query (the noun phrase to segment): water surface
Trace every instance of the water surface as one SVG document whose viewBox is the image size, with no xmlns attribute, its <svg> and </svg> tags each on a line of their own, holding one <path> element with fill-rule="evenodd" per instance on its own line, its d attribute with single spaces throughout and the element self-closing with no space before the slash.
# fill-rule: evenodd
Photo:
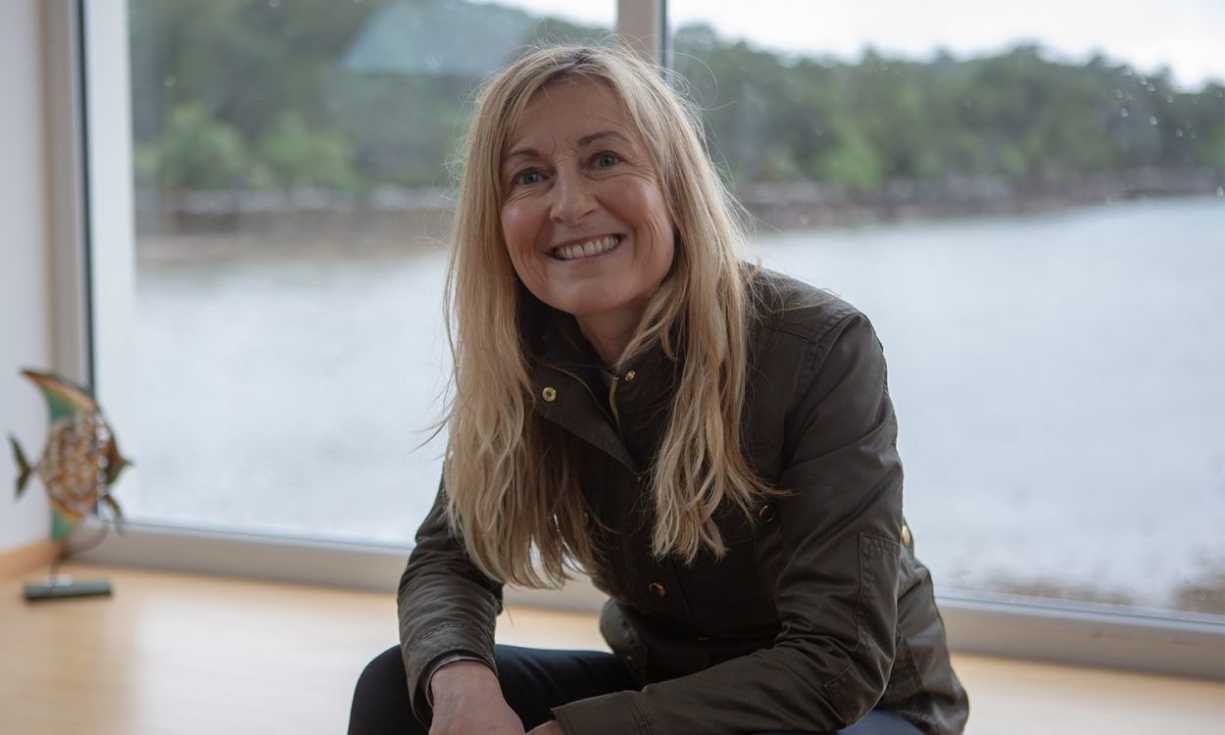
<svg viewBox="0 0 1225 735">
<path fill-rule="evenodd" d="M 837 292 L 870 315 L 886 351 L 906 473 L 906 506 L 920 554 L 943 589 L 1015 591 L 1152 606 L 1212 607 L 1187 589 L 1204 586 L 1220 599 L 1225 582 L 1225 326 L 1225 201 L 1209 199 L 1125 204 L 1028 217 L 755 235 L 754 252 L 766 265 Z M 262 243 L 254 238 L 245 248 L 255 255 L 213 262 L 142 262 L 137 279 L 138 363 L 147 380 L 137 426 L 123 427 L 126 449 L 138 462 L 122 496 L 134 517 L 189 524 L 389 543 L 408 542 L 438 487 L 440 440 L 416 449 L 438 413 L 448 359 L 441 327 L 442 252 L 418 250 L 375 257 L 258 257 Z"/>
</svg>

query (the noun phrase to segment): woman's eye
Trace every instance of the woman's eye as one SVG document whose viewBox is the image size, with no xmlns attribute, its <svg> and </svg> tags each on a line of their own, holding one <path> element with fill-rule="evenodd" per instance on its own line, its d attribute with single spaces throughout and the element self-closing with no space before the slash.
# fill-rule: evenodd
<svg viewBox="0 0 1225 735">
<path fill-rule="evenodd" d="M 620 157 L 616 154 L 611 152 L 604 152 L 596 155 L 595 164 L 597 168 L 608 168 L 614 166 L 621 161 Z"/>
<path fill-rule="evenodd" d="M 517 185 L 532 185 L 542 180 L 542 175 L 537 169 L 529 169 L 514 175 L 513 183 Z"/>
</svg>

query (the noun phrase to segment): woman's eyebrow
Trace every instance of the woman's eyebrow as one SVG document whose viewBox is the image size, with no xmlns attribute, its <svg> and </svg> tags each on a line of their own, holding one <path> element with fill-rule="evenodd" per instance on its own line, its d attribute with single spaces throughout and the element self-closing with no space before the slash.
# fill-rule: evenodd
<svg viewBox="0 0 1225 735">
<path fill-rule="evenodd" d="M 604 130 L 589 134 L 578 139 L 578 147 L 584 147 L 602 138 L 611 137 L 616 138 L 627 144 L 631 143 L 629 139 L 618 131 L 612 130 Z"/>
<path fill-rule="evenodd" d="M 539 158 L 540 156 L 539 152 L 535 149 L 530 147 L 520 147 L 510 151 L 502 158 L 502 165 L 505 166 L 513 159 L 518 157 Z"/>
<path fill-rule="evenodd" d="M 631 141 L 623 134 L 615 130 L 602 130 L 580 137 L 577 141 L 577 147 L 584 147 L 604 138 L 616 138 L 628 145 L 632 145 Z M 507 166 L 513 159 L 521 157 L 530 158 L 541 158 L 541 154 L 535 148 L 525 146 L 512 149 L 502 159 L 502 167 Z"/>
</svg>

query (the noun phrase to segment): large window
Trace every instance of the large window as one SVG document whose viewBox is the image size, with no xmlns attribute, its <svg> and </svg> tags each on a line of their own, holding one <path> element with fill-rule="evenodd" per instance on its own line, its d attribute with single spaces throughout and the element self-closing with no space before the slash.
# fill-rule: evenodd
<svg viewBox="0 0 1225 735">
<path fill-rule="evenodd" d="M 1225 383 L 1225 245 L 1225 62 L 1216 43 L 1225 9 L 1189 2 L 1117 5 L 1091 11 L 1051 1 L 1010 14 L 1000 6 L 952 0 L 920 5 L 804 4 L 765 1 L 745 5 L 673 0 L 672 64 L 702 106 L 713 148 L 735 190 L 757 220 L 753 246 L 764 264 L 841 293 L 873 318 L 887 353 L 907 475 L 906 504 L 921 556 L 933 569 L 940 588 L 1225 615 Z"/>
<path fill-rule="evenodd" d="M 167 563 L 305 579 L 392 585 L 410 539 L 436 491 L 442 442 L 430 439 L 450 365 L 440 305 L 459 145 L 478 82 L 533 43 L 607 40 L 614 29 L 644 38 L 700 107 L 718 167 L 752 216 L 752 255 L 768 265 L 839 293 L 872 317 L 886 350 L 906 469 L 906 506 L 920 556 L 933 569 L 954 645 L 1221 676 L 1218 652 L 1225 624 L 1225 400 L 1223 316 L 1225 307 L 1225 69 L 1213 31 L 1225 22 L 1219 7 L 1181 2 L 1084 10 L 1054 3 L 1015 11 L 948 0 L 915 8 L 760 0 L 747 5 L 690 0 L 466 2 L 462 0 L 223 0 L 212 2 L 129 1 L 78 5 L 84 9 L 94 385 L 135 465 L 118 490 L 137 532 L 111 545 L 111 561 Z"/>
</svg>

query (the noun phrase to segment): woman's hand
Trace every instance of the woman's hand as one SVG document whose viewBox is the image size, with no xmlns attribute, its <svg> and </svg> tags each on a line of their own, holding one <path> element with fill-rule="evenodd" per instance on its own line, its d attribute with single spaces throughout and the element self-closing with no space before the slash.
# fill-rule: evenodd
<svg viewBox="0 0 1225 735">
<path fill-rule="evenodd" d="M 534 728 L 526 735 L 563 735 L 560 725 L 555 721 L 549 721 Z"/>
<path fill-rule="evenodd" d="M 443 666 L 434 673 L 430 684 L 433 697 L 433 714 L 430 735 L 526 735 L 521 720 L 505 701 L 495 674 L 486 666 L 478 662 L 462 661 Z"/>
</svg>

